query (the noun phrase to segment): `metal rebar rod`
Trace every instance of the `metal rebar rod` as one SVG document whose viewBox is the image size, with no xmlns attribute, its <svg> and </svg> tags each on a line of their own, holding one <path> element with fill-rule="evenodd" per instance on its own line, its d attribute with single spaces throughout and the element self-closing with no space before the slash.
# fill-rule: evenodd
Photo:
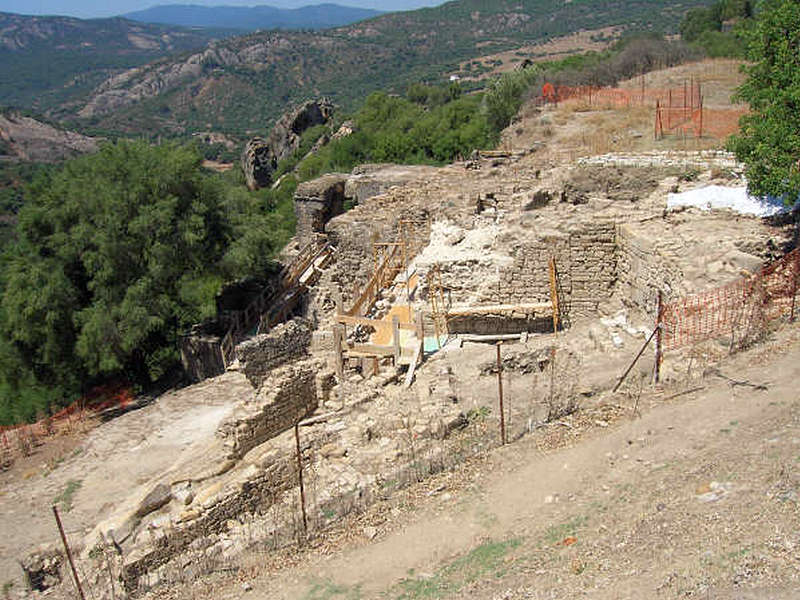
<svg viewBox="0 0 800 600">
<path fill-rule="evenodd" d="M 500 419 L 501 445 L 505 445 L 506 443 L 505 416 L 504 409 L 504 399 L 503 392 L 502 373 L 501 350 L 501 342 L 496 345 L 497 368 L 498 386 L 499 399 Z"/>
<path fill-rule="evenodd" d="M 52 505 L 52 509 L 60 535 L 71 570 L 77 590 L 81 600 L 85 600 L 85 596 L 80 581 L 66 537 L 58 510 L 56 505 Z"/>
<path fill-rule="evenodd" d="M 656 328 L 644 344 L 635 358 L 625 372 L 620 378 L 615 386 L 612 391 L 612 393 L 616 392 L 627 377 L 630 372 L 638 361 L 660 328 Z"/>
</svg>

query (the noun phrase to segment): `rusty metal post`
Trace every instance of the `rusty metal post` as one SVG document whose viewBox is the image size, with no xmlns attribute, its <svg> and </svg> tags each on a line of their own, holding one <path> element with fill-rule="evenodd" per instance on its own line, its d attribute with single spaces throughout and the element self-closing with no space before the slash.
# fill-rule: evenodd
<svg viewBox="0 0 800 600">
<path fill-rule="evenodd" d="M 655 359 L 653 379 L 653 384 L 658 384 L 660 379 L 660 368 L 662 360 L 662 341 L 663 343 L 662 334 L 663 302 L 663 294 L 659 290 L 657 300 L 657 311 L 655 328 L 656 342 Z"/>
<path fill-rule="evenodd" d="M 653 338 L 657 333 L 660 329 L 658 328 L 653 331 L 644 344 L 634 359 L 624 373 L 617 382 L 616 386 L 612 389 L 612 393 L 616 392 L 625 380 L 643 354 L 645 350 L 651 342 Z"/>
<path fill-rule="evenodd" d="M 297 458 L 298 474 L 299 486 L 304 533 L 307 533 L 307 524 L 306 503 L 303 476 L 303 464 L 300 444 L 299 429 L 299 421 L 297 421 L 294 428 Z"/>
<path fill-rule="evenodd" d="M 85 596 L 82 588 L 69 546 L 66 537 L 58 510 L 56 505 L 52 505 L 52 509 L 60 535 L 72 573 L 77 590 L 81 600 L 85 600 Z"/>
<path fill-rule="evenodd" d="M 498 342 L 496 347 L 497 370 L 499 399 L 500 421 L 501 444 L 506 445 L 506 438 L 505 421 L 502 373 L 501 348 L 501 342 Z"/>
</svg>

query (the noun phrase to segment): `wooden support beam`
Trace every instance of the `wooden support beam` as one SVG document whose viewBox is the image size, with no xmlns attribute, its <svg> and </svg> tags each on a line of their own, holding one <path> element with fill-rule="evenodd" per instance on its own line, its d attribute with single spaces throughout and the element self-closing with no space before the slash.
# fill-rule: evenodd
<svg viewBox="0 0 800 600">
<path fill-rule="evenodd" d="M 382 346 L 374 344 L 356 344 L 345 349 L 346 356 L 355 358 L 368 356 L 371 357 L 394 357 L 395 353 L 395 349 L 394 346 Z"/>
<path fill-rule="evenodd" d="M 557 277 L 555 257 L 551 257 L 549 264 L 549 270 L 550 286 L 553 316 L 553 332 L 557 334 L 559 322 L 559 303 L 557 283 Z"/>
<path fill-rule="evenodd" d="M 533 303 L 515 304 L 491 305 L 456 308 L 451 308 L 447 313 L 448 317 L 459 316 L 468 316 L 476 314 L 486 314 L 512 312 L 531 313 L 529 314 L 544 313 L 553 307 L 550 301 L 545 303 Z"/>
<path fill-rule="evenodd" d="M 371 319 L 364 317 L 358 317 L 346 315 L 337 315 L 335 319 L 338 323 L 355 326 L 358 325 L 362 325 L 376 328 L 387 327 L 391 327 L 391 322 L 381 319 Z M 417 328 L 416 324 L 410 323 L 406 323 L 400 322 L 399 327 L 401 330 L 416 331 Z"/>
</svg>

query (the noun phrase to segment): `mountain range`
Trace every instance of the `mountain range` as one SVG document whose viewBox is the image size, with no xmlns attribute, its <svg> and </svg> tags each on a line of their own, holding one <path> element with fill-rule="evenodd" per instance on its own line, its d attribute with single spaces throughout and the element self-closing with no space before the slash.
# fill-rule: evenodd
<svg viewBox="0 0 800 600">
<path fill-rule="evenodd" d="M 382 11 L 350 7 L 327 3 L 292 9 L 282 9 L 264 5 L 248 7 L 230 6 L 209 6 L 177 4 L 155 6 L 139 11 L 128 13 L 121 16 L 135 21 L 195 28 L 222 28 L 252 31 L 263 29 L 325 29 L 349 24 L 382 14 Z"/>
<path fill-rule="evenodd" d="M 0 105 L 21 107 L 42 112 L 58 107 L 62 109 L 76 98 L 83 98 L 103 81 L 114 74 L 168 55 L 204 47 L 211 39 L 233 33 L 214 30 L 191 30 L 161 25 L 143 24 L 120 18 L 86 20 L 69 17 L 50 17 L 28 16 L 0 12 Z"/>
<path fill-rule="evenodd" d="M 110 49 L 104 58 L 118 64 L 98 69 L 80 62 L 68 80 L 61 74 L 33 105 L 51 118 L 85 131 L 103 134 L 187 135 L 193 132 L 213 130 L 241 137 L 265 133 L 279 116 L 304 100 L 326 95 L 345 109 L 354 108 L 369 93 L 378 89 L 403 93 L 410 83 L 446 81 L 447 75 L 462 72 L 473 59 L 540 43 L 579 31 L 604 35 L 601 29 L 613 27 L 617 31 L 645 30 L 673 33 L 689 8 L 710 4 L 712 0 L 571 0 L 455 0 L 437 7 L 386 14 L 348 25 L 320 31 L 270 30 L 228 37 L 205 30 L 136 23 L 126 19 L 107 20 L 103 28 L 95 21 L 82 22 L 101 30 L 121 28 L 114 41 L 100 31 L 83 37 L 91 46 L 87 55 L 97 57 L 103 42 Z M 56 25 L 49 38 L 49 51 L 42 47 L 37 56 L 44 66 L 51 60 L 58 61 L 62 36 Z M 149 32 L 158 27 L 174 47 L 162 48 Z M 0 81 L 7 82 L 10 61 L 0 54 Z M 201 47 L 186 51 L 174 46 L 179 42 L 202 42 Z M 9 91 L 0 84 L 0 104 L 7 104 Z M 144 64 L 142 52 L 161 53 Z M 3 22 L 0 18 L 0 48 L 3 44 Z M 126 70 L 124 60 L 139 62 Z M 71 56 L 85 51 L 79 46 Z M 32 67 L 31 76 L 42 75 Z"/>
</svg>

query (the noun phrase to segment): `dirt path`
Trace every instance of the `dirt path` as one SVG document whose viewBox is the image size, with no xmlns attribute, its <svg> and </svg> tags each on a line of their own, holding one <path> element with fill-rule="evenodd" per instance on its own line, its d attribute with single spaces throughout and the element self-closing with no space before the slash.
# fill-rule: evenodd
<svg viewBox="0 0 800 600">
<path fill-rule="evenodd" d="M 378 528 L 375 540 L 325 557 L 310 555 L 301 566 L 253 577 L 246 582 L 235 581 L 184 591 L 180 598 L 304 598 L 310 600 L 372 598 L 664 598 L 687 597 L 730 598 L 800 598 L 800 473 L 800 394 L 796 382 L 800 374 L 800 333 L 788 329 L 773 343 L 737 357 L 722 366 L 723 374 L 767 384 L 767 391 L 735 386 L 712 375 L 702 381 L 703 391 L 664 401 L 657 396 L 644 401 L 641 418 L 627 419 L 614 428 L 602 429 L 573 447 L 544 455 L 531 437 L 491 454 L 469 486 L 440 490 L 409 514 L 392 511 L 386 534 Z"/>
</svg>

